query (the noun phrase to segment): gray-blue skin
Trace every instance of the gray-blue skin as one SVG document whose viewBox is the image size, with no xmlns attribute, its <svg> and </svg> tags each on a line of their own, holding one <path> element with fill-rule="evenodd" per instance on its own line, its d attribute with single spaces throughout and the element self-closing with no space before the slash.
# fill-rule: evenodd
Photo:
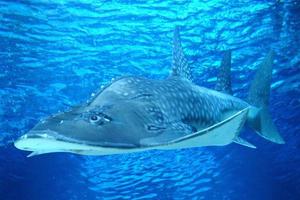
<svg viewBox="0 0 300 200">
<path fill-rule="evenodd" d="M 234 97 L 198 86 L 189 81 L 176 77 L 171 77 L 165 80 L 153 80 L 135 77 L 126 77 L 115 81 L 96 96 L 90 103 L 86 105 L 66 113 L 62 113 L 54 117 L 51 117 L 44 122 L 37 125 L 33 130 L 34 131 L 49 129 L 69 138 L 87 143 L 105 146 L 134 147 L 147 146 L 152 144 L 143 144 L 144 139 L 155 137 L 158 143 L 163 143 L 175 138 L 190 134 L 221 121 L 230 113 L 233 113 L 249 106 L 246 102 Z"/>
<path fill-rule="evenodd" d="M 198 86 L 191 81 L 191 70 L 183 52 L 177 27 L 174 34 L 173 51 L 173 61 L 172 74 L 165 80 L 156 80 L 139 77 L 125 77 L 117 79 L 103 89 L 86 104 L 48 118 L 38 124 L 27 134 L 26 138 L 38 138 L 43 131 L 48 130 L 47 134 L 58 140 L 95 146 L 119 148 L 138 148 L 162 145 L 187 135 L 200 131 L 217 123 L 245 108 L 249 108 L 247 123 L 257 131 L 260 135 L 269 140 L 278 143 L 284 142 L 270 119 L 267 111 L 270 87 L 273 57 L 273 53 L 269 53 L 258 71 L 250 92 L 248 102 L 232 96 L 230 75 L 231 57 L 230 51 L 226 52 L 221 65 L 216 90 L 213 90 Z M 237 138 L 234 142 L 250 146 L 244 141 Z"/>
</svg>

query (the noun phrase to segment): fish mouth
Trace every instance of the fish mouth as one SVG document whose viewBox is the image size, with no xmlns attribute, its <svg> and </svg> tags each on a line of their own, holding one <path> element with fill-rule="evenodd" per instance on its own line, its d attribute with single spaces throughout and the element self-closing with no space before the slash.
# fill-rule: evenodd
<svg viewBox="0 0 300 200">
<path fill-rule="evenodd" d="M 124 150 L 130 150 L 135 148 L 137 146 L 130 144 L 125 144 L 105 142 L 93 142 L 77 140 L 72 138 L 66 137 L 54 131 L 48 129 L 46 130 L 31 130 L 26 134 L 22 136 L 14 142 L 14 146 L 18 149 L 26 151 L 33 151 L 28 157 L 48 153 L 63 152 L 67 152 L 84 155 L 101 155 L 114 154 L 110 152 L 116 152 Z"/>
</svg>

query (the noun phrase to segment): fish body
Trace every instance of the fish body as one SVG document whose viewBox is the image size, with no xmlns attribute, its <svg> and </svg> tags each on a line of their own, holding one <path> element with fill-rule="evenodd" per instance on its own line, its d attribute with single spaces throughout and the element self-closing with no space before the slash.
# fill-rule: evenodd
<svg viewBox="0 0 300 200">
<path fill-rule="evenodd" d="M 190 126 L 195 131 L 205 128 L 221 121 L 230 115 L 243 109 L 250 106 L 248 103 L 240 99 L 225 93 L 199 86 L 185 79 L 178 77 L 172 77 L 162 80 L 156 80 L 139 77 L 128 77 L 117 80 L 99 94 L 90 104 L 91 107 L 102 107 L 110 103 L 114 98 L 116 102 L 124 103 L 126 101 L 131 101 L 137 104 L 143 104 L 144 111 L 149 118 L 149 123 L 145 122 L 145 126 L 152 126 L 157 128 L 169 125 L 179 125 L 183 123 Z"/>
<path fill-rule="evenodd" d="M 37 124 L 34 128 L 15 142 L 15 146 L 22 150 L 32 151 L 32 155 L 56 152 L 69 152 L 87 155 L 103 155 L 119 153 L 127 153 L 152 149 L 168 149 L 207 146 L 220 146 L 229 144 L 234 142 L 248 147 L 255 148 L 255 146 L 239 137 L 242 127 L 247 124 L 263 137 L 269 140 L 280 144 L 284 142 L 272 121 L 268 112 L 268 102 L 269 98 L 273 56 L 271 51 L 261 65 L 251 87 L 248 100 L 242 100 L 232 95 L 230 74 L 231 60 L 231 51 L 226 51 L 220 67 L 220 71 L 217 77 L 218 81 L 215 89 L 210 89 L 196 85 L 192 80 L 191 69 L 183 52 L 178 29 L 174 32 L 172 72 L 168 78 L 160 80 L 134 76 L 122 77 L 109 84 L 100 91 L 87 103 L 74 108 L 68 111 L 51 116 Z"/>
</svg>

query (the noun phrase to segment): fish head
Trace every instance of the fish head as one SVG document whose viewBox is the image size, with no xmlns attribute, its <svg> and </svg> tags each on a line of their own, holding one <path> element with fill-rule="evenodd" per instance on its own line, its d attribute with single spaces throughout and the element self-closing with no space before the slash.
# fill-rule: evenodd
<svg viewBox="0 0 300 200">
<path fill-rule="evenodd" d="M 107 148 L 121 149 L 136 148 L 140 147 L 140 140 L 148 136 L 153 133 L 147 125 L 153 120 L 151 116 L 145 109 L 145 104 L 138 102 L 127 101 L 115 102 L 111 102 L 100 105 L 96 105 L 82 106 L 66 112 L 59 113 L 39 122 L 37 125 L 26 134 L 22 136 L 15 142 L 15 146 L 19 149 L 36 152 L 38 154 L 56 152 L 69 152 L 81 154 L 99 154 L 92 151 L 104 150 Z"/>
</svg>

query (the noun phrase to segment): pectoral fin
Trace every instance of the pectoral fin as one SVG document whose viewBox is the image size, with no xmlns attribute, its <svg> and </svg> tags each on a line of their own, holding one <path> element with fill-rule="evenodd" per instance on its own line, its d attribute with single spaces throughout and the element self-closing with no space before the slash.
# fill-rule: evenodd
<svg viewBox="0 0 300 200">
<path fill-rule="evenodd" d="M 29 157 L 33 157 L 39 155 L 53 152 L 51 151 L 35 151 L 31 152 L 28 156 L 27 154 L 28 159 Z"/>
<path fill-rule="evenodd" d="M 169 123 L 164 129 L 164 131 L 160 134 L 152 137 L 148 137 L 143 139 L 142 138 L 140 142 L 141 146 L 146 147 L 150 147 L 162 145 L 169 143 L 179 138 L 189 135 L 193 133 L 193 128 L 190 126 L 181 122 L 172 122 L 174 123 Z"/>
<path fill-rule="evenodd" d="M 205 129 L 185 136 L 174 139 L 157 148 L 160 149 L 188 148 L 190 147 L 211 146 L 221 146 L 226 145 L 232 143 L 239 133 L 245 122 L 248 112 L 248 108 L 244 108 L 246 109 L 240 111 L 224 120 Z"/>
<path fill-rule="evenodd" d="M 234 138 L 233 142 L 247 147 L 252 148 L 256 148 L 256 146 L 241 138 L 237 136 L 238 137 Z"/>
</svg>

